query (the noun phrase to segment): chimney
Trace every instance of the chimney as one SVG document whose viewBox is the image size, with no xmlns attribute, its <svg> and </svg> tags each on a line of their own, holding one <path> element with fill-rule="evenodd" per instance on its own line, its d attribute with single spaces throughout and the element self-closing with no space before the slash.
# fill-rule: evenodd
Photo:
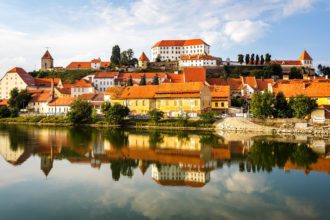
<svg viewBox="0 0 330 220">
<path fill-rule="evenodd" d="M 54 78 L 51 78 L 51 98 L 53 101 L 54 97 Z"/>
</svg>

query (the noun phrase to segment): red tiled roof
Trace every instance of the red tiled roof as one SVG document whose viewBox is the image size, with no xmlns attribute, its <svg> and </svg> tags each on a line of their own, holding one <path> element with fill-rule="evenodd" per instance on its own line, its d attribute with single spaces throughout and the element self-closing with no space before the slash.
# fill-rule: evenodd
<svg viewBox="0 0 330 220">
<path fill-rule="evenodd" d="M 312 98 L 325 97 L 330 97 L 330 82 L 323 82 L 313 81 L 307 82 L 299 81 L 294 83 L 278 82 L 273 86 L 273 91 L 276 95 L 279 92 L 283 92 L 286 97 L 291 97 L 302 94 Z"/>
<path fill-rule="evenodd" d="M 143 51 L 140 57 L 139 56 L 139 61 L 145 61 L 149 62 L 149 58 L 146 56 L 144 52 Z"/>
<path fill-rule="evenodd" d="M 312 61 L 313 60 L 311 56 L 310 56 L 306 50 L 304 50 L 301 55 L 299 59 L 300 61 L 305 60 Z"/>
<path fill-rule="evenodd" d="M 91 64 L 94 63 L 99 63 L 97 59 L 95 59 L 90 62 L 82 62 L 80 61 L 76 62 L 72 62 L 65 68 L 70 69 L 90 69 L 92 68 Z M 101 61 L 101 67 L 106 67 L 110 66 L 110 62 L 107 62 Z M 96 62 L 93 62 L 94 61 Z"/>
<path fill-rule="evenodd" d="M 223 98 L 229 98 L 230 96 L 230 86 L 226 85 L 212 85 L 214 86 L 209 86 L 210 91 L 211 93 L 212 99 Z"/>
<path fill-rule="evenodd" d="M 273 84 L 276 82 L 272 79 L 255 79 L 257 80 L 258 90 L 263 91 L 263 90 L 267 90 L 268 86 L 268 84 L 274 85 Z"/>
<path fill-rule="evenodd" d="M 72 104 L 76 99 L 77 98 L 71 97 L 60 97 L 62 98 L 57 98 L 48 103 L 49 106 L 71 106 Z"/>
<path fill-rule="evenodd" d="M 206 69 L 202 67 L 197 67 L 193 68 L 184 68 L 183 70 L 184 82 L 205 82 L 206 80 Z"/>
<path fill-rule="evenodd" d="M 154 181 L 163 186 L 186 186 L 196 188 L 200 188 L 204 186 L 206 184 L 202 182 L 185 181 L 177 180 L 157 180 L 153 178 L 154 180 Z"/>
<path fill-rule="evenodd" d="M 51 86 L 51 81 L 52 79 L 54 80 L 54 84 L 55 86 L 62 80 L 59 78 L 35 78 L 34 81 L 35 81 L 35 85 L 38 86 Z"/>
<path fill-rule="evenodd" d="M 72 87 L 85 88 L 93 87 L 92 83 L 87 80 L 83 79 L 79 79 L 81 80 L 78 80 L 74 83 Z"/>
<path fill-rule="evenodd" d="M 54 89 L 58 90 L 59 93 L 69 95 L 71 94 L 71 88 L 56 88 Z"/>
<path fill-rule="evenodd" d="M 203 40 L 199 39 L 191 39 L 187 40 L 162 40 L 157 42 L 152 48 L 156 47 L 165 46 L 186 46 L 199 45 L 203 44 L 208 45 Z"/>
<path fill-rule="evenodd" d="M 95 78 L 113 78 L 117 76 L 118 76 L 119 72 L 99 72 L 95 73 L 94 79 Z"/>
<path fill-rule="evenodd" d="M 45 53 L 42 57 L 42 59 L 49 59 L 53 60 L 53 58 L 48 50 L 47 49 Z"/>
<path fill-rule="evenodd" d="M 36 90 L 31 94 L 32 98 L 31 102 L 45 102 L 49 101 L 49 100 L 51 97 L 51 92 L 48 90 L 40 90 L 38 91 Z"/>
<path fill-rule="evenodd" d="M 119 73 L 118 78 L 119 80 L 130 79 L 128 78 L 132 77 L 132 79 L 141 79 L 144 75 L 147 78 L 151 79 L 155 77 L 157 74 L 159 78 L 164 78 L 166 77 L 166 73 L 162 72 L 148 72 L 146 73 Z"/>
<path fill-rule="evenodd" d="M 8 100 L 4 99 L 0 101 L 0 106 L 8 106 Z"/>
<path fill-rule="evenodd" d="M 183 83 L 184 81 L 184 74 L 183 74 L 167 73 L 167 75 L 169 79 L 164 82 L 180 83 Z"/>
<path fill-rule="evenodd" d="M 109 87 L 109 89 L 108 87 L 104 93 L 106 95 L 110 95 L 110 96 L 112 99 L 117 98 L 119 98 L 123 91 L 124 91 L 125 87 Z"/>
<path fill-rule="evenodd" d="M 93 63 L 101 63 L 101 59 L 99 57 L 98 59 L 94 59 L 90 62 Z"/>
<path fill-rule="evenodd" d="M 251 77 L 247 76 L 248 77 L 241 77 L 243 84 L 246 84 L 250 86 L 251 88 L 256 89 L 258 88 L 257 82 L 255 77 Z"/>
<path fill-rule="evenodd" d="M 35 84 L 34 78 L 28 73 L 23 69 L 18 67 L 16 67 L 7 72 L 10 73 L 17 73 L 25 83 L 29 86 L 31 86 Z"/>
</svg>

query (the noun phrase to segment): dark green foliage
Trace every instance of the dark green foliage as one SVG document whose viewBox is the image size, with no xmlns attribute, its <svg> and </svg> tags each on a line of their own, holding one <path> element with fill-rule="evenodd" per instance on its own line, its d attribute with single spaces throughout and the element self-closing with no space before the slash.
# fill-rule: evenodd
<svg viewBox="0 0 330 220">
<path fill-rule="evenodd" d="M 212 111 L 207 111 L 209 112 L 205 112 L 199 115 L 199 116 L 203 123 L 208 124 L 214 123 L 216 119 L 216 117 L 215 119 L 216 113 Z"/>
<path fill-rule="evenodd" d="M 303 75 L 302 75 L 300 70 L 298 68 L 294 67 L 293 66 L 290 70 L 289 79 L 303 79 Z"/>
<path fill-rule="evenodd" d="M 109 129 L 105 131 L 104 135 L 105 137 L 115 149 L 120 149 L 124 147 L 128 146 L 128 133 L 121 129 Z"/>
<path fill-rule="evenodd" d="M 140 86 L 142 86 L 146 85 L 146 75 L 144 74 L 141 79 L 139 83 Z"/>
<path fill-rule="evenodd" d="M 123 106 L 119 104 L 114 104 L 114 105 L 104 109 L 103 113 L 104 113 L 106 120 L 108 123 L 118 125 L 122 125 L 124 121 L 125 117 L 127 117 L 129 114 L 129 108 L 125 106 Z"/>
<path fill-rule="evenodd" d="M 241 97 L 233 97 L 235 98 L 231 99 L 231 105 L 235 107 L 242 107 L 244 110 L 245 111 L 247 110 L 248 104 L 247 100 Z"/>
<path fill-rule="evenodd" d="M 255 64 L 258 65 L 260 60 L 260 59 L 259 55 L 256 55 L 256 57 Z"/>
<path fill-rule="evenodd" d="M 302 95 L 298 95 L 298 96 L 290 98 L 289 104 L 292 110 L 293 114 L 294 117 L 299 118 L 303 118 L 310 114 L 317 106 L 316 100 L 306 96 Z"/>
<path fill-rule="evenodd" d="M 11 111 L 10 110 L 7 106 L 4 106 L 0 107 L 0 118 L 6 118 L 11 116 Z"/>
<path fill-rule="evenodd" d="M 255 60 L 255 54 L 253 53 L 251 54 L 250 63 L 253 64 L 254 64 Z"/>
<path fill-rule="evenodd" d="M 254 117 L 261 118 L 267 118 L 273 115 L 274 109 L 274 97 L 272 93 L 266 92 L 262 93 L 260 92 L 256 92 L 252 97 L 250 105 L 250 110 Z"/>
<path fill-rule="evenodd" d="M 255 69 L 250 71 L 250 76 L 254 76 L 259 79 L 260 78 L 271 78 L 271 76 L 270 72 L 258 69 Z"/>
<path fill-rule="evenodd" d="M 156 58 L 156 62 L 161 62 L 161 55 L 159 53 Z"/>
<path fill-rule="evenodd" d="M 112 53 L 111 57 L 110 61 L 111 59 L 111 64 L 115 66 L 119 66 L 120 65 L 121 57 L 120 47 L 117 45 L 115 45 L 112 49 Z"/>
<path fill-rule="evenodd" d="M 318 70 L 319 74 L 323 76 L 328 76 L 329 78 L 330 74 L 330 67 L 328 66 L 322 66 L 320 63 L 318 66 Z"/>
<path fill-rule="evenodd" d="M 244 56 L 241 54 L 239 54 L 238 57 L 238 61 L 241 65 L 244 61 Z"/>
<path fill-rule="evenodd" d="M 10 107 L 13 108 L 15 108 L 19 110 L 25 108 L 28 104 L 28 102 L 32 99 L 31 94 L 28 93 L 27 90 L 23 90 L 19 91 L 17 90 L 19 89 L 15 88 L 10 92 L 10 98 L 8 102 Z"/>
<path fill-rule="evenodd" d="M 157 131 L 153 131 L 155 132 L 150 132 L 149 135 L 149 144 L 151 148 L 156 148 L 158 144 L 160 144 L 164 142 L 164 140 L 162 139 L 164 139 L 163 135 L 159 132 Z"/>
<path fill-rule="evenodd" d="M 265 61 L 264 57 L 265 56 L 261 55 L 260 60 L 260 65 L 264 65 Z"/>
<path fill-rule="evenodd" d="M 264 67 L 264 70 L 267 75 L 274 76 L 279 76 L 277 77 L 282 78 L 283 75 L 283 71 L 281 65 L 277 64 L 268 64 L 268 65 Z"/>
<path fill-rule="evenodd" d="M 283 93 L 281 92 L 280 92 L 276 95 L 274 103 L 274 112 L 273 116 L 276 118 L 291 118 L 292 116 L 292 110 L 287 101 Z"/>
<path fill-rule="evenodd" d="M 67 115 L 71 123 L 75 124 L 79 124 L 90 123 L 92 120 L 92 106 L 86 101 L 79 99 L 72 104 L 70 112 L 69 111 Z"/>
<path fill-rule="evenodd" d="M 159 85 L 159 78 L 157 73 L 153 78 L 152 84 L 155 85 Z"/>
<path fill-rule="evenodd" d="M 43 71 L 42 70 L 38 71 L 30 72 L 31 75 L 35 78 L 59 78 L 61 79 L 63 83 L 74 83 L 75 81 L 80 79 L 95 72 L 95 70 L 89 69 L 78 69 L 74 70 L 66 69 L 60 69 L 62 70 Z"/>
<path fill-rule="evenodd" d="M 265 59 L 266 64 L 269 64 L 271 61 L 271 56 L 268 52 L 267 54 L 266 52 Z"/>
<path fill-rule="evenodd" d="M 154 110 L 150 110 L 148 113 L 149 117 L 150 117 L 150 121 L 155 122 L 153 123 L 158 123 L 164 116 L 164 112 L 158 110 L 156 109 L 152 109 Z"/>
<path fill-rule="evenodd" d="M 110 166 L 112 173 L 112 177 L 114 181 L 118 181 L 119 180 L 121 175 L 126 176 L 130 178 L 132 178 L 134 174 L 134 171 L 133 171 L 138 165 L 137 161 L 128 159 L 119 159 L 121 160 L 116 160 L 112 161 Z"/>
<path fill-rule="evenodd" d="M 251 55 L 247 54 L 245 56 L 245 62 L 247 65 L 250 64 L 250 56 Z"/>
</svg>

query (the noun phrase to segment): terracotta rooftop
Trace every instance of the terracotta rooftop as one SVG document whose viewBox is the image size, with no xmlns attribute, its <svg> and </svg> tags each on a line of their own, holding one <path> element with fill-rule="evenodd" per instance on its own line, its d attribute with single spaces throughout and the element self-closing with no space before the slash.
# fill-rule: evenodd
<svg viewBox="0 0 330 220">
<path fill-rule="evenodd" d="M 72 87 L 85 88 L 93 87 L 92 83 L 90 81 L 83 79 L 79 79 L 81 80 L 78 80 L 74 83 Z"/>
<path fill-rule="evenodd" d="M 35 81 L 33 77 L 23 69 L 18 67 L 16 67 L 7 72 L 10 73 L 17 73 L 28 86 L 31 86 L 35 84 Z"/>
<path fill-rule="evenodd" d="M 187 40 L 162 40 L 157 42 L 152 48 L 157 47 L 163 46 L 161 47 L 168 46 L 184 46 L 201 45 L 203 44 L 208 45 L 203 40 L 199 39 L 191 39 Z"/>
<path fill-rule="evenodd" d="M 221 98 L 229 98 L 230 96 L 230 86 L 226 85 L 212 85 L 214 86 L 209 86 L 210 91 L 211 93 L 212 99 Z"/>
<path fill-rule="evenodd" d="M 155 182 L 163 186 L 186 186 L 196 188 L 200 188 L 204 186 L 205 186 L 206 183 L 200 182 L 187 181 L 173 180 L 157 180 L 153 178 Z"/>
<path fill-rule="evenodd" d="M 119 72 L 99 72 L 95 73 L 94 79 L 95 78 L 113 78 L 118 76 Z"/>
<path fill-rule="evenodd" d="M 149 62 L 149 59 L 143 51 L 140 57 L 139 56 L 139 61 L 145 61 Z"/>
<path fill-rule="evenodd" d="M 42 57 L 42 59 L 49 59 L 53 60 L 53 58 L 48 50 L 47 49 L 45 53 Z"/>
<path fill-rule="evenodd" d="M 92 68 L 91 64 L 94 63 L 99 63 L 98 60 L 95 59 L 93 60 L 89 62 L 82 61 L 84 62 L 79 61 L 75 61 L 70 63 L 66 68 L 69 69 L 90 69 Z M 105 67 L 103 68 L 110 66 L 110 64 L 112 63 L 108 62 L 101 61 L 101 67 Z"/>
<path fill-rule="evenodd" d="M 273 87 L 273 91 L 276 95 L 279 92 L 283 92 L 283 93 L 286 97 L 290 97 L 302 94 L 312 98 L 325 97 L 330 97 L 330 82 L 324 82 L 312 81 L 308 82 L 300 81 L 295 82 L 297 83 L 277 82 Z"/>
<path fill-rule="evenodd" d="M 312 61 L 313 60 L 311 56 L 310 56 L 306 50 L 304 50 L 301 55 L 299 59 L 299 60 L 303 61 L 301 60 L 305 60 Z"/>
<path fill-rule="evenodd" d="M 35 85 L 38 86 L 49 86 L 50 88 L 51 84 L 51 80 L 53 79 L 54 80 L 54 84 L 55 86 L 62 80 L 59 78 L 35 78 L 34 81 L 35 81 Z"/>
<path fill-rule="evenodd" d="M 183 68 L 183 72 L 184 82 L 205 82 L 206 80 L 206 69 L 202 67 L 194 67 L 190 68 Z"/>
<path fill-rule="evenodd" d="M 293 66 L 302 66 L 302 62 L 299 60 L 272 60 L 271 63 L 274 64 L 284 65 Z"/>
<path fill-rule="evenodd" d="M 73 97 L 60 97 L 62 98 L 57 98 L 48 103 L 49 106 L 68 106 L 72 105 L 72 103 L 77 99 Z"/>
</svg>

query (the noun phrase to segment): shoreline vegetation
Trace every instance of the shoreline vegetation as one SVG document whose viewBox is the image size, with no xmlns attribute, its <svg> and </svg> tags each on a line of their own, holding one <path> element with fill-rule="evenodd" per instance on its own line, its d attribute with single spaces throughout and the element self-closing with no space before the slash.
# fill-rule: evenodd
<svg viewBox="0 0 330 220">
<path fill-rule="evenodd" d="M 330 130 L 328 125 L 314 125 L 307 127 L 295 127 L 295 123 L 307 124 L 307 120 L 302 120 L 282 119 L 277 123 L 270 119 L 258 120 L 260 119 L 234 118 L 229 118 L 221 119 L 215 122 L 204 122 L 200 120 L 164 119 L 157 122 L 144 119 L 126 119 L 122 125 L 108 123 L 105 119 L 97 119 L 91 123 L 74 124 L 65 116 L 22 116 L 14 118 L 0 118 L 0 124 L 5 125 L 26 125 L 49 126 L 76 127 L 108 128 L 121 128 L 119 127 L 134 129 L 172 130 L 197 131 L 223 132 L 238 133 L 245 133 L 281 135 L 315 135 L 330 136 Z"/>
</svg>

